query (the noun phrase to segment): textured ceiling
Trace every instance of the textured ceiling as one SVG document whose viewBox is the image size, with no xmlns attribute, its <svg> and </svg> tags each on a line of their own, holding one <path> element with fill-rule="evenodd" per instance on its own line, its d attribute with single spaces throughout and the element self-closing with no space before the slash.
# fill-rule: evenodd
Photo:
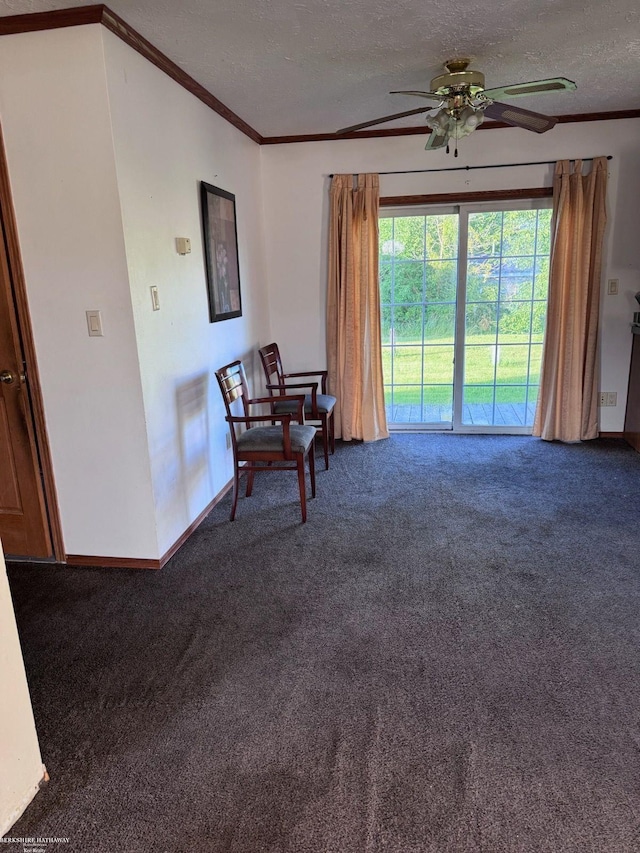
<svg viewBox="0 0 640 853">
<path fill-rule="evenodd" d="M 578 83 L 577 92 L 517 99 L 520 106 L 554 115 L 640 109 L 640 9 L 637 0 L 607 0 L 586 4 L 580 0 L 471 0 L 464 4 L 430 0 L 288 0 L 110 0 L 108 6 L 263 136 L 320 133 L 422 105 L 416 98 L 388 94 L 390 89 L 428 89 L 431 78 L 441 72 L 443 60 L 458 56 L 473 56 L 472 67 L 485 73 L 487 87 L 564 75 Z M 13 15 L 86 5 L 88 0 L 0 0 L 0 15 Z M 422 118 L 411 117 L 382 127 L 417 125 Z"/>
</svg>

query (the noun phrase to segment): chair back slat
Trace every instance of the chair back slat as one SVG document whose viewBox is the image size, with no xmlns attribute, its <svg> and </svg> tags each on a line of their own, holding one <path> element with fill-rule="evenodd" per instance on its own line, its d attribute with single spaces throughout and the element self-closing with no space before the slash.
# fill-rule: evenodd
<svg viewBox="0 0 640 853">
<path fill-rule="evenodd" d="M 226 386 L 226 395 L 230 403 L 240 398 L 243 394 L 242 382 L 232 381 L 230 380 Z"/>
<path fill-rule="evenodd" d="M 281 384 L 284 382 L 283 369 L 278 346 L 275 342 L 259 349 L 261 359 L 268 385 L 275 375 L 277 382 L 272 384 Z"/>
<path fill-rule="evenodd" d="M 245 372 L 241 361 L 236 361 L 216 371 L 216 375 L 220 388 L 225 406 L 228 415 L 232 415 L 231 407 L 235 401 L 241 398 L 246 415 L 246 401 L 248 398 L 248 387 Z"/>
</svg>

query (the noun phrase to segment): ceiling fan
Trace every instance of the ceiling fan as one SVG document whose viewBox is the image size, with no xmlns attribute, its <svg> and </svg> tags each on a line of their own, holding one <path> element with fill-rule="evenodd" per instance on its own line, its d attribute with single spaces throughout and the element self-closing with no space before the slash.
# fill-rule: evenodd
<svg viewBox="0 0 640 853">
<path fill-rule="evenodd" d="M 488 89 L 484 88 L 485 78 L 483 73 L 469 69 L 470 58 L 460 58 L 447 61 L 444 65 L 445 72 L 431 80 L 431 91 L 394 91 L 390 93 L 415 96 L 438 102 L 433 106 L 422 107 L 386 116 L 338 130 L 336 135 L 342 135 L 400 118 L 421 113 L 436 113 L 426 116 L 426 123 L 432 129 L 425 148 L 431 150 L 446 147 L 448 152 L 450 139 L 456 140 L 455 153 L 457 157 L 457 141 L 473 132 L 482 122 L 485 116 L 498 121 L 538 133 L 543 133 L 551 129 L 557 122 L 556 118 L 499 102 L 498 97 L 512 98 L 549 92 L 571 91 L 577 88 L 573 81 L 560 77 L 509 85 Z"/>
</svg>

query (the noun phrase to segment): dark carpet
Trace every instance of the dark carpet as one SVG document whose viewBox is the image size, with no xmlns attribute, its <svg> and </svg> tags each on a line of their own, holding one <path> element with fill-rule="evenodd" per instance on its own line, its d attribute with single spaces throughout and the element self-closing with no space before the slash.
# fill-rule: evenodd
<svg viewBox="0 0 640 853">
<path fill-rule="evenodd" d="M 180 853 L 188 851 L 243 853 L 508 853 L 638 853 L 640 845 L 640 455 L 616 439 L 564 446 L 521 436 L 398 435 L 377 444 L 339 446 L 329 472 L 319 471 L 317 500 L 310 502 L 308 524 L 300 525 L 295 476 L 274 473 L 257 478 L 253 498 L 240 500 L 236 523 L 228 523 L 228 496 L 162 572 L 12 566 L 9 572 L 42 751 L 51 778 L 10 835 L 70 837 L 70 843 L 46 853 Z"/>
</svg>

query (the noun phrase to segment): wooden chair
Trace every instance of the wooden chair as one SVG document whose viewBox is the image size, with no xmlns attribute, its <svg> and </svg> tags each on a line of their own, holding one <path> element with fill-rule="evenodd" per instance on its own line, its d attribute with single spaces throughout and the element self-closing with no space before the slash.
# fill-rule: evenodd
<svg viewBox="0 0 640 853">
<path fill-rule="evenodd" d="M 277 414 L 294 410 L 295 405 L 292 401 L 293 395 L 286 401 L 276 401 L 275 395 L 287 395 L 289 391 L 299 389 L 311 389 L 304 397 L 304 412 L 306 420 L 316 422 L 322 436 L 325 464 L 325 468 L 329 469 L 329 445 L 332 455 L 335 451 L 334 410 L 337 401 L 335 397 L 326 393 L 327 370 L 290 373 L 284 373 L 278 346 L 275 342 L 262 347 L 259 351 L 266 379 L 266 387 L 272 396 L 272 413 Z M 288 380 L 313 376 L 321 377 L 321 382 L 306 381 L 291 384 Z M 319 383 L 322 391 L 318 393 Z"/>
<path fill-rule="evenodd" d="M 304 424 L 304 395 L 288 396 L 285 401 L 291 408 L 280 414 L 267 413 L 250 415 L 251 407 L 255 404 L 273 404 L 279 397 L 250 398 L 245 372 L 241 361 L 237 360 L 217 370 L 216 375 L 222 394 L 227 414 L 225 419 L 229 423 L 234 461 L 233 497 L 230 520 L 235 520 L 239 489 L 239 479 L 242 474 L 247 474 L 246 498 L 251 495 L 256 471 L 297 470 L 303 524 L 307 519 L 305 475 L 305 459 L 308 459 L 312 498 L 315 497 L 314 439 L 316 432 L 315 426 Z M 232 404 L 241 399 L 243 415 L 233 415 Z"/>
</svg>

